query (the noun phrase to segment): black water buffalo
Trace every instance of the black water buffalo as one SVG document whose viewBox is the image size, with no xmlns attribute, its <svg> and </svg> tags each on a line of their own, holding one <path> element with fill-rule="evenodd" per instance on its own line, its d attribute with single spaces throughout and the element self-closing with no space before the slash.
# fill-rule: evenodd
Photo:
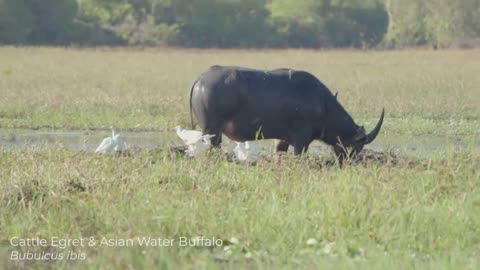
<svg viewBox="0 0 480 270">
<path fill-rule="evenodd" d="M 212 140 L 212 146 L 220 146 L 222 133 L 231 139 L 239 142 L 258 139 L 276 139 L 276 151 L 287 151 L 290 144 L 294 147 L 294 154 L 298 155 L 308 150 L 309 144 L 317 138 L 332 146 L 337 156 L 342 159 L 348 153 L 352 154 L 360 152 L 364 145 L 373 141 L 379 132 L 383 122 L 384 110 L 374 130 L 366 134 L 364 128 L 356 124 L 327 87 L 314 76 L 308 72 L 285 69 L 266 71 L 237 67 L 212 66 L 209 70 L 203 73 L 192 86 L 190 91 L 190 114 L 193 126 L 192 110 L 204 134 L 212 134 L 216 135 Z"/>
</svg>

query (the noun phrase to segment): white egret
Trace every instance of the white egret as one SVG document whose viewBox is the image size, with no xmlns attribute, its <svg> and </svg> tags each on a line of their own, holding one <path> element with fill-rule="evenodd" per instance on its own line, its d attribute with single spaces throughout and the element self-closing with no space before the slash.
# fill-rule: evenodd
<svg viewBox="0 0 480 270">
<path fill-rule="evenodd" d="M 115 134 L 115 132 L 113 128 L 112 129 L 112 133 L 111 137 L 108 137 L 104 138 L 100 145 L 99 145 L 95 151 L 95 153 L 109 153 L 113 151 L 124 151 L 126 147 L 124 141 L 120 138 L 119 134 Z"/>
<path fill-rule="evenodd" d="M 175 127 L 176 131 L 176 134 L 184 141 L 185 145 L 188 145 L 197 143 L 203 135 L 202 132 L 194 130 L 187 130 L 183 129 L 179 126 L 177 126 Z"/>
<path fill-rule="evenodd" d="M 195 143 L 187 144 L 187 148 L 186 153 L 191 157 L 197 156 L 199 154 L 209 149 L 211 145 L 211 143 L 210 139 L 214 137 L 216 135 L 212 135 L 208 134 L 206 135 L 202 135 Z"/>
<path fill-rule="evenodd" d="M 117 140 L 115 148 L 114 146 L 114 151 L 119 152 L 123 152 L 125 151 L 127 147 L 126 144 L 122 138 L 117 134 L 116 136 L 117 136 L 116 140 Z"/>
<path fill-rule="evenodd" d="M 245 142 L 236 142 L 236 146 L 234 150 L 234 153 L 237 159 L 240 161 L 252 162 L 258 159 L 258 152 L 256 148 L 247 141 Z"/>
<path fill-rule="evenodd" d="M 206 150 L 210 148 L 211 144 L 210 139 L 216 135 L 209 135 L 211 134 L 202 135 L 202 132 L 194 130 L 188 130 L 182 129 L 179 125 L 174 129 L 176 129 L 176 133 L 183 141 L 187 147 L 186 153 L 190 156 L 193 157 Z"/>
</svg>

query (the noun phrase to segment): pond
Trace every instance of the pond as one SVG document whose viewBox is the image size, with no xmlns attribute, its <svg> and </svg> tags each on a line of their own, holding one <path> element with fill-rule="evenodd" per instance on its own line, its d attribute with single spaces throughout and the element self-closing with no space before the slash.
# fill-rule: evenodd
<svg viewBox="0 0 480 270">
<path fill-rule="evenodd" d="M 43 130 L 11 129 L 0 129 L 0 147 L 28 147 L 33 145 L 37 145 L 45 147 L 64 147 L 79 151 L 93 152 L 101 141 L 106 137 L 110 135 L 110 131 L 75 131 Z M 383 151 L 387 150 L 405 154 L 409 154 L 422 157 L 437 151 L 452 149 L 473 148 L 474 152 L 480 153 L 480 134 L 462 137 L 456 136 L 408 135 L 403 135 L 389 136 L 381 133 L 372 144 L 366 146 L 365 148 L 378 151 Z M 119 130 L 118 132 L 126 143 L 128 147 L 132 147 L 146 149 L 153 149 L 181 145 L 182 141 L 178 138 L 173 130 L 169 131 L 128 132 Z M 319 141 L 315 141 L 310 147 L 309 152 L 313 153 L 330 152 L 329 147 Z M 274 148 L 271 140 L 256 141 L 255 144 L 261 151 L 272 152 Z M 236 145 L 224 137 L 224 149 L 231 150 Z"/>
</svg>

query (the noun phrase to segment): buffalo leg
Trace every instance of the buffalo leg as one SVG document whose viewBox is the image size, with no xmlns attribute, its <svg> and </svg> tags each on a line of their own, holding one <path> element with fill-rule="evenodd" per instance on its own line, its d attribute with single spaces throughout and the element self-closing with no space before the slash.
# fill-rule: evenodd
<svg viewBox="0 0 480 270">
<path fill-rule="evenodd" d="M 207 130 L 203 131 L 203 134 L 210 134 L 215 135 L 214 137 L 210 139 L 213 147 L 220 147 L 220 145 L 222 141 L 222 132 L 220 131 L 216 131 Z"/>
<path fill-rule="evenodd" d="M 220 147 L 220 145 L 222 141 L 222 125 L 210 125 L 204 129 L 203 129 L 202 133 L 205 135 L 206 134 L 216 135 L 212 138 L 211 139 L 211 143 L 213 147 Z"/>
<path fill-rule="evenodd" d="M 284 152 L 288 151 L 289 145 L 289 143 L 287 141 L 283 140 L 275 140 L 275 152 L 280 152 L 280 151 Z"/>
<path fill-rule="evenodd" d="M 308 150 L 309 144 L 305 143 L 306 144 L 300 143 L 296 143 L 294 146 L 294 153 L 296 156 L 306 153 Z"/>
<path fill-rule="evenodd" d="M 294 141 L 294 145 L 293 143 L 294 149 L 294 154 L 297 156 L 306 153 L 310 144 L 313 141 L 310 139 L 310 136 L 304 135 L 299 135 Z"/>
<path fill-rule="evenodd" d="M 306 153 L 310 144 L 313 140 L 311 135 L 312 133 L 312 129 L 308 127 L 303 127 L 305 128 L 299 128 L 298 127 L 296 136 L 293 139 L 294 154 L 297 156 Z"/>
</svg>

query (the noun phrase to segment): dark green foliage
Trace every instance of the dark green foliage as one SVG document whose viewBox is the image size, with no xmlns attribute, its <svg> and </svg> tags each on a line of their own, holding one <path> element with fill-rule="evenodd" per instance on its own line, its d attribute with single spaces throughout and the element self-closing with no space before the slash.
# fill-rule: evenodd
<svg viewBox="0 0 480 270">
<path fill-rule="evenodd" d="M 403 1 L 385 0 L 386 9 L 390 16 L 388 35 L 386 35 L 385 42 L 391 46 L 397 47 L 423 45 L 433 45 L 437 47 L 462 46 L 463 43 L 477 43 L 480 36 L 480 1 L 476 0 L 433 0 L 429 1 L 407 0 Z"/>
<path fill-rule="evenodd" d="M 72 37 L 75 31 L 75 26 L 74 21 L 77 14 L 77 4 L 76 0 L 0 0 L 0 43 L 15 44 L 68 44 Z"/>
<path fill-rule="evenodd" d="M 76 0 L 24 0 L 30 11 L 33 16 L 33 25 L 32 30 L 28 38 L 30 43 L 35 44 L 67 44 L 69 41 L 75 30 L 74 20 L 77 13 L 77 8 L 78 8 Z"/>
<path fill-rule="evenodd" d="M 352 46 L 357 47 L 368 47 L 376 45 L 381 41 L 387 30 L 388 20 L 388 16 L 383 5 L 376 1 L 364 1 L 362 4 L 352 5 L 345 4 L 346 0 L 343 5 L 332 6 L 332 9 L 329 13 L 329 19 L 326 28 L 333 46 L 338 47 Z M 357 0 L 355 3 L 359 3 Z"/>
<path fill-rule="evenodd" d="M 272 0 L 268 6 L 271 13 L 271 21 L 276 31 L 277 37 L 275 43 L 285 47 L 313 47 L 328 46 L 329 41 L 325 30 L 326 20 L 326 16 L 325 12 L 328 8 L 329 0 L 318 1 L 310 0 L 300 0 L 296 1 L 282 0 Z"/>
<path fill-rule="evenodd" d="M 25 0 L 0 0 L 0 44 L 11 44 L 13 43 L 22 44 L 26 42 L 29 34 L 31 33 L 33 26 L 33 20 L 32 15 L 30 11 L 25 4 Z"/>
<path fill-rule="evenodd" d="M 350 47 L 365 48 L 378 46 L 397 47 L 422 45 L 449 46 L 478 41 L 480 34 L 480 0 L 432 0 L 428 1 L 412 0 L 268 0 L 58 0 L 0 0 L 0 44 L 42 44 L 65 45 L 69 44 L 92 45 L 104 44 L 115 45 L 129 44 L 138 45 L 164 45 L 188 47 L 306 47 L 310 48 L 333 47 Z"/>
<path fill-rule="evenodd" d="M 272 14 L 273 23 L 285 46 L 294 47 L 362 47 L 375 45 L 381 41 L 387 29 L 388 17 L 383 5 L 378 0 L 361 2 L 357 1 L 307 0 L 292 1 L 286 0 L 272 0 L 269 6 Z"/>
<path fill-rule="evenodd" d="M 179 0 L 177 1 L 159 1 L 155 8 L 154 18 L 156 23 L 163 24 L 170 26 L 175 25 L 178 32 L 175 38 L 169 42 L 175 45 L 201 47 L 243 47 L 262 46 L 266 44 L 269 33 L 269 29 L 266 20 L 269 14 L 265 7 L 265 1 L 259 0 L 209 0 L 199 1 Z"/>
<path fill-rule="evenodd" d="M 103 27 L 96 23 L 88 23 L 80 21 L 75 23 L 75 30 L 70 36 L 70 40 L 71 44 L 82 45 L 126 45 L 127 41 L 119 36 L 113 30 Z"/>
</svg>

